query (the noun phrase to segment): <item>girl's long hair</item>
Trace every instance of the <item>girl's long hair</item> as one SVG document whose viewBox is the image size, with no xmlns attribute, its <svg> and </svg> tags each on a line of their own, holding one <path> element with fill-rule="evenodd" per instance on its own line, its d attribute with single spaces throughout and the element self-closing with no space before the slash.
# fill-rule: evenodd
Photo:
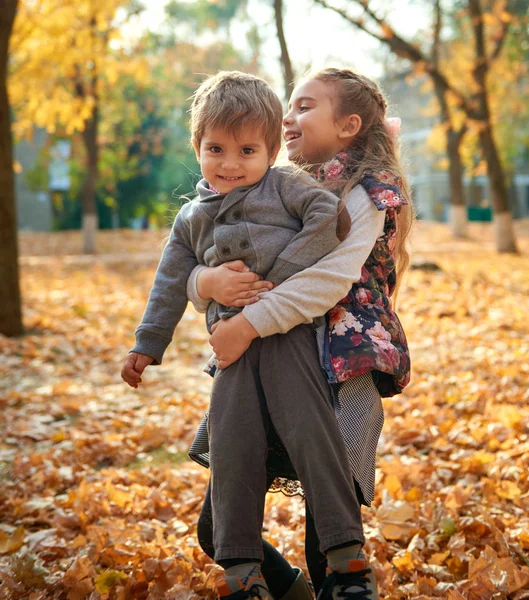
<svg viewBox="0 0 529 600">
<path fill-rule="evenodd" d="M 306 79 L 316 79 L 333 86 L 333 100 L 337 118 L 357 113 L 362 122 L 361 128 L 348 149 L 355 162 L 352 176 L 345 184 L 342 194 L 342 199 L 359 183 L 366 169 L 372 169 L 376 171 L 387 170 L 400 177 L 402 182 L 401 192 L 409 204 L 401 207 L 399 212 L 395 253 L 397 280 L 394 296 L 396 297 L 402 278 L 409 264 L 409 254 L 407 250 L 406 243 L 414 218 L 414 213 L 410 189 L 399 156 L 399 143 L 386 127 L 387 102 L 379 87 L 371 80 L 348 69 L 328 68 L 309 75 Z"/>
</svg>

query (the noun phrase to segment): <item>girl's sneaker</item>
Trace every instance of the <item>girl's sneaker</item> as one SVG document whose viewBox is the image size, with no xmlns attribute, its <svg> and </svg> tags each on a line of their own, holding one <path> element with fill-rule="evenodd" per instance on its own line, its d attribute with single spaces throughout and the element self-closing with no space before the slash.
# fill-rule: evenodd
<svg viewBox="0 0 529 600">
<path fill-rule="evenodd" d="M 254 599 L 265 600 L 274 600 L 262 575 L 258 565 L 245 570 L 243 565 L 237 568 L 239 572 L 232 574 L 235 569 L 230 569 L 230 575 L 227 574 L 217 581 L 217 590 L 220 600 L 250 600 Z"/>
<path fill-rule="evenodd" d="M 376 582 L 373 574 L 366 559 L 360 556 L 359 558 L 341 561 L 334 564 L 332 570 L 328 568 L 328 575 L 318 595 L 318 600 L 378 600 L 378 596 Z"/>
</svg>

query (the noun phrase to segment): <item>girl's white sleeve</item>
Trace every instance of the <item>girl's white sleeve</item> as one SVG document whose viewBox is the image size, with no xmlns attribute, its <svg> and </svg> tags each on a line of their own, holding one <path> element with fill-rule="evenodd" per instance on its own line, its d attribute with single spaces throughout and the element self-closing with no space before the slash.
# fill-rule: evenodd
<svg viewBox="0 0 529 600">
<path fill-rule="evenodd" d="M 192 303 L 195 309 L 200 313 L 205 313 L 209 304 L 212 300 L 205 300 L 201 298 L 198 292 L 197 283 L 198 274 L 204 269 L 208 268 L 203 265 L 197 265 L 193 270 L 187 281 L 187 296 L 188 300 Z"/>
<path fill-rule="evenodd" d="M 261 337 L 287 332 L 298 324 L 311 323 L 316 318 L 323 315 L 347 295 L 353 283 L 360 279 L 362 267 L 370 254 L 378 237 L 383 233 L 386 210 L 378 210 L 362 186 L 358 185 L 351 191 L 346 200 L 347 208 L 351 216 L 351 229 L 346 239 L 333 250 L 315 264 L 294 275 L 271 291 L 261 294 L 259 302 L 246 306 L 243 310 L 243 314 Z"/>
</svg>

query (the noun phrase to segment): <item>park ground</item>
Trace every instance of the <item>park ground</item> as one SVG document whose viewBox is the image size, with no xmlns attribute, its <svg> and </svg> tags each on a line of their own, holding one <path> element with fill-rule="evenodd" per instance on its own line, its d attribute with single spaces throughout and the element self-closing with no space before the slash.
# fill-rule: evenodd
<svg viewBox="0 0 529 600">
<path fill-rule="evenodd" d="M 187 459 L 187 449 L 208 402 L 211 380 L 201 369 L 210 352 L 202 317 L 189 308 L 160 367 L 148 369 L 141 388 L 135 391 L 122 383 L 119 373 L 142 314 L 166 232 L 99 232 L 97 256 L 82 256 L 80 232 L 21 234 L 21 284 L 26 335 L 17 339 L 0 338 L 0 599 L 154 599 L 214 598 L 213 583 L 218 571 L 196 544 L 196 522 L 207 482 L 208 472 Z M 529 600 L 529 222 L 517 223 L 520 256 L 496 255 L 490 224 L 472 224 L 469 241 L 452 241 L 447 226 L 419 222 L 413 237 L 413 265 L 398 298 L 398 311 L 409 337 L 413 367 L 412 382 L 402 395 L 384 401 L 386 420 L 379 449 L 376 500 L 364 512 L 368 553 L 379 580 L 382 599 Z M 304 508 L 301 498 L 270 494 L 266 504 L 265 535 L 293 563 L 305 568 L 303 552 Z"/>
</svg>

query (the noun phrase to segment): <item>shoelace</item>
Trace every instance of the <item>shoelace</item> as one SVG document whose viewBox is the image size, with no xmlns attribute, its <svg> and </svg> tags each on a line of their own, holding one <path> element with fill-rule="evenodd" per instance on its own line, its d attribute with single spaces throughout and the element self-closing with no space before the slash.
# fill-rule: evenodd
<svg viewBox="0 0 529 600">
<path fill-rule="evenodd" d="M 351 573 L 344 573 L 332 572 L 325 581 L 318 596 L 318 600 L 332 600 L 334 588 L 339 585 L 342 589 L 338 592 L 337 596 L 346 600 L 359 600 L 371 598 L 371 591 L 367 588 L 369 581 L 368 576 L 371 569 L 367 569 Z M 364 590 L 352 592 L 346 591 L 347 587 L 356 586 L 366 587 Z"/>
</svg>

